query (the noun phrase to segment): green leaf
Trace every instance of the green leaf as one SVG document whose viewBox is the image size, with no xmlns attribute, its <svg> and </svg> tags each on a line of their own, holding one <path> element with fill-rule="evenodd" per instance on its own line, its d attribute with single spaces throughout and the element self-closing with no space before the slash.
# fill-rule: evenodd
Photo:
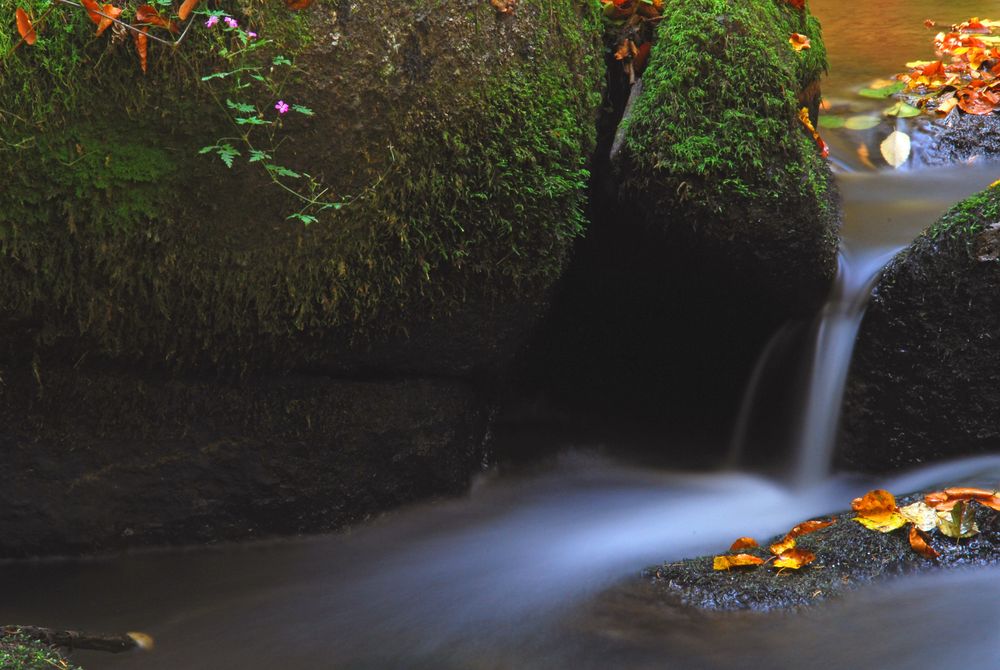
<svg viewBox="0 0 1000 670">
<path fill-rule="evenodd" d="M 313 116 L 314 114 L 313 110 L 304 106 L 296 104 L 292 104 L 291 109 L 299 113 L 309 116 Z"/>
<path fill-rule="evenodd" d="M 818 124 L 820 127 L 833 129 L 845 127 L 846 120 L 842 116 L 822 115 L 819 117 Z"/>
<path fill-rule="evenodd" d="M 905 88 L 906 84 L 900 80 L 889 85 L 877 88 L 864 88 L 859 91 L 859 95 L 866 97 L 878 99 L 885 99 L 901 91 Z"/>
<path fill-rule="evenodd" d="M 847 118 L 844 125 L 847 129 L 856 130 L 866 130 L 878 126 L 882 121 L 877 117 L 869 115 L 857 115 Z"/>
<path fill-rule="evenodd" d="M 270 125 L 272 122 L 257 116 L 252 117 L 238 117 L 235 119 L 237 124 L 242 125 Z"/>
<path fill-rule="evenodd" d="M 299 212 L 301 213 L 295 213 L 287 217 L 287 219 L 292 219 L 300 221 L 307 226 L 317 221 L 318 220 L 315 216 L 306 214 Z"/>
<path fill-rule="evenodd" d="M 241 113 L 248 114 L 256 113 L 257 111 L 256 107 L 247 103 L 237 102 L 227 99 L 226 103 L 229 108 Z"/>
<path fill-rule="evenodd" d="M 281 65 L 291 66 L 293 62 L 286 57 L 282 55 L 277 55 L 272 59 L 272 64 L 276 66 Z"/>
<path fill-rule="evenodd" d="M 910 118 L 918 116 L 922 113 L 918 108 L 901 101 L 899 101 L 884 112 L 885 116 L 890 116 L 902 118 Z"/>
<path fill-rule="evenodd" d="M 265 167 L 268 171 L 275 175 L 293 178 L 298 178 L 302 175 L 285 167 L 273 164 L 266 164 Z"/>
<path fill-rule="evenodd" d="M 260 150 L 252 149 L 250 152 L 250 156 L 248 160 L 251 163 L 269 159 L 272 157 L 266 152 Z"/>
<path fill-rule="evenodd" d="M 240 156 L 240 152 L 230 145 L 228 144 L 223 144 L 216 147 L 217 153 L 220 159 L 226 164 L 228 168 L 232 168 L 235 157 Z"/>
<path fill-rule="evenodd" d="M 198 152 L 200 154 L 204 154 L 217 150 L 217 146 L 215 145 L 210 145 L 212 146 L 208 146 L 200 148 Z"/>
</svg>

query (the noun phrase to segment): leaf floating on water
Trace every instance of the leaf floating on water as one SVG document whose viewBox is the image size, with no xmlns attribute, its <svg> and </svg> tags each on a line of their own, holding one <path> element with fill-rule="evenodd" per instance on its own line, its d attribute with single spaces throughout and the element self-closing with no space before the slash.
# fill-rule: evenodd
<svg viewBox="0 0 1000 670">
<path fill-rule="evenodd" d="M 888 164 L 895 168 L 899 167 L 906 163 L 911 151 L 911 142 L 910 138 L 906 133 L 899 131 L 893 131 L 880 145 L 881 154 Z"/>
<path fill-rule="evenodd" d="M 797 525 L 788 533 L 786 537 L 796 538 L 807 534 L 812 533 L 832 525 L 837 521 L 834 517 L 828 520 L 810 520 Z"/>
<path fill-rule="evenodd" d="M 929 537 L 920 529 L 915 526 L 911 526 L 909 533 L 909 541 L 911 548 L 919 554 L 929 559 L 933 559 L 939 557 L 939 552 L 929 545 Z"/>
<path fill-rule="evenodd" d="M 28 15 L 21 7 L 16 7 L 15 14 L 16 24 L 18 32 L 21 37 L 29 46 L 35 44 L 37 37 L 36 32 Z"/>
<path fill-rule="evenodd" d="M 937 512 L 938 520 L 938 529 L 945 535 L 952 538 L 959 539 L 971 537 L 979 533 L 979 529 L 975 521 L 975 514 L 970 510 L 967 501 L 958 501 L 950 511 L 943 511 Z"/>
<path fill-rule="evenodd" d="M 787 534 L 783 539 L 769 546 L 769 551 L 776 556 L 781 555 L 795 548 L 796 544 L 795 538 Z"/>
<path fill-rule="evenodd" d="M 821 115 L 818 121 L 818 125 L 823 128 L 833 129 L 846 127 L 845 126 L 846 119 L 841 116 L 825 115 Z"/>
<path fill-rule="evenodd" d="M 847 118 L 844 124 L 845 127 L 852 130 L 866 130 L 878 126 L 882 121 L 877 117 L 869 115 L 857 115 Z"/>
<path fill-rule="evenodd" d="M 922 531 L 930 531 L 937 527 L 938 519 L 936 511 L 924 502 L 919 501 L 898 509 L 900 514 L 907 522 L 913 523 L 916 528 Z"/>
<path fill-rule="evenodd" d="M 736 567 L 746 567 L 759 565 L 765 562 L 759 557 L 744 553 L 739 554 L 724 556 L 715 556 L 713 560 L 713 569 L 717 571 L 726 570 Z"/>
<path fill-rule="evenodd" d="M 744 536 L 737 539 L 730 547 L 730 551 L 737 551 L 743 549 L 751 548 L 759 546 L 756 540 L 751 537 Z"/>
<path fill-rule="evenodd" d="M 791 549 L 782 553 L 778 557 L 772 564 L 773 567 L 779 568 L 798 569 L 815 561 L 816 557 L 814 553 L 801 549 Z"/>
<path fill-rule="evenodd" d="M 853 519 L 867 528 L 885 533 L 890 532 L 905 525 L 906 521 L 899 513 L 893 495 L 885 490 L 878 489 L 870 491 L 860 498 L 855 498 L 852 502 L 852 509 L 859 514 Z"/>
<path fill-rule="evenodd" d="M 888 108 L 884 113 L 887 116 L 906 118 L 910 118 L 918 116 L 921 114 L 921 110 L 918 108 L 901 101 Z"/>
<path fill-rule="evenodd" d="M 896 81 L 888 83 L 880 81 L 874 82 L 872 87 L 862 89 L 858 92 L 860 96 L 878 99 L 883 99 L 888 98 L 901 91 L 907 86 L 903 81 Z"/>
</svg>

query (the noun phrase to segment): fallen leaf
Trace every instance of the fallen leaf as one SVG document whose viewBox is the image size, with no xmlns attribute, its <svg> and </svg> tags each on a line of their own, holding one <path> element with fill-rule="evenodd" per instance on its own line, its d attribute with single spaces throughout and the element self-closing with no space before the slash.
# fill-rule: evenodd
<svg viewBox="0 0 1000 670">
<path fill-rule="evenodd" d="M 769 546 L 769 551 L 776 556 L 781 555 L 795 548 L 796 544 L 795 538 L 788 535 L 786 535 L 783 539 Z"/>
<path fill-rule="evenodd" d="M 748 554 L 743 553 L 741 554 L 722 556 L 715 556 L 713 560 L 713 569 L 717 571 L 722 570 L 728 570 L 734 567 L 756 566 L 765 562 L 762 558 Z"/>
<path fill-rule="evenodd" d="M 754 538 L 745 536 L 737 539 L 730 547 L 730 551 L 737 551 L 743 549 L 751 548 L 759 546 L 757 542 Z"/>
<path fill-rule="evenodd" d="M 880 146 L 881 154 L 888 164 L 895 168 L 899 167 L 906 163 L 911 151 L 911 141 L 909 135 L 901 131 L 893 131 L 889 136 L 884 139 Z"/>
<path fill-rule="evenodd" d="M 161 16 L 157 9 L 150 5 L 146 4 L 137 8 L 135 17 L 137 22 L 153 26 L 162 27 L 174 33 L 179 32 L 179 28 L 175 22 L 168 20 Z"/>
<path fill-rule="evenodd" d="M 80 0 L 88 15 L 92 22 L 96 24 L 100 24 L 102 17 L 100 13 L 102 8 L 97 4 L 96 0 Z"/>
<path fill-rule="evenodd" d="M 805 6 L 805 0 L 787 0 L 787 3 L 794 8 L 799 10 L 803 10 Z"/>
<path fill-rule="evenodd" d="M 937 114 L 946 115 L 952 111 L 958 105 L 958 99 L 953 96 L 941 101 L 934 109 Z"/>
<path fill-rule="evenodd" d="M 637 74 L 641 74 L 644 70 L 651 50 L 651 42 L 645 42 L 639 46 L 633 60 L 633 66 Z"/>
<path fill-rule="evenodd" d="M 861 89 L 858 93 L 862 96 L 871 98 L 882 99 L 887 98 L 903 90 L 906 86 L 905 82 L 897 81 L 886 83 L 879 81 L 874 83 L 871 87 Z"/>
<path fill-rule="evenodd" d="M 893 494 L 884 490 L 878 489 L 870 491 L 862 497 L 852 500 L 852 509 L 859 514 L 853 520 L 857 521 L 867 528 L 885 533 L 890 532 L 905 525 L 906 521 L 898 512 Z"/>
<path fill-rule="evenodd" d="M 920 529 L 915 526 L 911 526 L 909 533 L 909 541 L 911 548 L 919 554 L 929 559 L 937 558 L 940 554 L 934 548 L 930 546 L 928 536 Z"/>
<path fill-rule="evenodd" d="M 879 125 L 881 121 L 878 117 L 867 115 L 855 115 L 846 119 L 844 126 L 849 129 L 854 130 L 865 130 L 873 128 Z"/>
<path fill-rule="evenodd" d="M 936 22 L 932 20 L 928 19 L 924 21 L 924 23 L 925 27 L 929 29 L 929 28 L 936 26 Z"/>
<path fill-rule="evenodd" d="M 123 11 L 123 9 L 110 4 L 105 4 L 102 9 L 104 16 L 101 16 L 95 36 L 99 36 L 109 27 L 114 23 L 113 19 L 117 19 Z"/>
<path fill-rule="evenodd" d="M 181 21 L 185 21 L 201 0 L 184 0 L 178 11 L 178 17 Z"/>
<path fill-rule="evenodd" d="M 950 511 L 958 501 L 974 500 L 996 511 L 1000 511 L 1000 494 L 992 490 L 968 487 L 951 487 L 943 491 L 933 492 L 925 495 L 925 502 L 936 510 L 941 511 Z"/>
<path fill-rule="evenodd" d="M 884 112 L 885 116 L 889 116 L 903 118 L 912 118 L 920 115 L 921 111 L 917 108 L 904 102 L 899 101 Z"/>
<path fill-rule="evenodd" d="M 800 121 L 811 134 L 819 149 L 821 157 L 825 158 L 829 156 L 829 148 L 814 127 L 809 117 L 809 113 L 808 108 L 804 107 L 800 109 L 799 116 Z"/>
<path fill-rule="evenodd" d="M 815 554 L 806 550 L 800 549 L 791 549 L 779 555 L 772 565 L 774 567 L 779 568 L 798 569 L 813 562 L 816 558 Z"/>
<path fill-rule="evenodd" d="M 36 32 L 28 15 L 21 7 L 16 7 L 15 14 L 16 24 L 18 32 L 21 37 L 29 46 L 35 44 L 37 37 Z"/>
<path fill-rule="evenodd" d="M 975 521 L 974 514 L 970 512 L 967 501 L 958 501 L 950 511 L 937 511 L 938 521 L 938 529 L 946 536 L 957 539 L 972 537 L 980 532 Z"/>
<path fill-rule="evenodd" d="M 491 4 L 498 13 L 505 15 L 513 14 L 516 8 L 517 0 L 489 0 Z M 301 10 L 306 8 L 311 5 L 312 0 L 285 0 L 287 8 L 294 10 Z"/>
<path fill-rule="evenodd" d="M 810 520 L 797 525 L 787 534 L 787 537 L 796 538 L 811 533 L 830 526 L 836 522 L 835 518 L 827 520 Z"/>
<path fill-rule="evenodd" d="M 863 165 L 872 170 L 877 170 L 876 166 L 871 161 L 867 145 L 861 143 L 857 150 L 857 154 L 860 161 Z"/>
<path fill-rule="evenodd" d="M 791 33 L 791 34 L 788 40 L 794 50 L 799 51 L 806 49 L 810 49 L 811 45 L 809 37 L 805 35 L 797 33 Z"/>
<path fill-rule="evenodd" d="M 140 60 L 140 65 L 144 75 L 147 71 L 148 59 L 148 39 L 147 35 L 148 31 L 148 27 L 143 27 L 141 31 L 133 33 L 134 37 L 135 47 Z"/>
<path fill-rule="evenodd" d="M 898 509 L 899 513 L 906 521 L 911 523 L 917 528 L 922 531 L 930 531 L 937 527 L 938 519 L 935 509 L 931 507 L 924 502 L 919 501 Z"/>
</svg>

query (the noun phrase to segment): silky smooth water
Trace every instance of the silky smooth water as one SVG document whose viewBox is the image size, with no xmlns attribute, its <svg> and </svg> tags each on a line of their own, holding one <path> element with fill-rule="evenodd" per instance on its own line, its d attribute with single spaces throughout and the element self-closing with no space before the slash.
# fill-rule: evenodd
<svg viewBox="0 0 1000 670">
<path fill-rule="evenodd" d="M 288 670 L 334 668 L 809 668 L 912 670 L 933 667 L 1000 667 L 1000 642 L 995 621 L 1000 592 L 1000 569 L 937 573 L 894 581 L 795 613 L 711 615 L 678 611 L 632 591 L 627 583 L 646 565 L 716 551 L 741 535 L 768 536 L 806 518 L 844 508 L 853 496 L 876 485 L 900 492 L 973 478 L 1000 484 L 1000 455 L 938 465 L 879 481 L 847 476 L 819 476 L 830 457 L 823 445 L 840 406 L 829 383 L 811 392 L 822 428 L 801 441 L 799 471 L 813 483 L 805 489 L 746 473 L 673 473 L 619 463 L 578 449 L 536 472 L 484 476 L 467 498 L 410 508 L 350 532 L 297 540 L 139 553 L 96 559 L 6 562 L 0 565 L 0 621 L 112 631 L 144 629 L 158 639 L 155 652 L 117 657 L 83 652 L 74 657 L 87 668 Z M 944 207 L 989 179 L 990 167 L 901 174 L 841 175 L 847 225 L 839 290 L 846 308 L 829 308 L 827 321 L 859 319 L 866 286 L 888 256 Z M 812 7 L 824 22 L 833 72 L 827 91 L 843 97 L 872 78 L 899 70 L 900 62 L 925 55 L 931 34 L 922 27 L 924 17 L 954 22 L 990 10 L 980 3 L 885 0 L 875 3 L 812 0 Z M 813 376 L 843 375 L 853 338 L 831 325 L 828 340 L 819 339 L 816 358 L 830 352 L 832 371 Z"/>
</svg>

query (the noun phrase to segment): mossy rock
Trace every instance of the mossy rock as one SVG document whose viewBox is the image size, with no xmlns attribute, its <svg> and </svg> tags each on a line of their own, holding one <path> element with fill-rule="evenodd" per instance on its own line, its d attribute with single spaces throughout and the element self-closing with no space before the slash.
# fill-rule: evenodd
<svg viewBox="0 0 1000 670">
<path fill-rule="evenodd" d="M 803 106 L 815 114 L 819 97 L 818 80 L 827 64 L 818 22 L 809 13 L 781 0 L 680 0 L 666 3 L 639 94 L 619 130 L 622 145 L 616 156 L 620 197 L 636 205 L 643 221 L 675 245 L 686 246 L 703 259 L 705 271 L 735 273 L 741 283 L 759 286 L 762 297 L 786 306 L 788 313 L 809 311 L 822 299 L 835 272 L 838 217 L 830 171 L 811 135 L 798 118 Z M 787 41 L 792 31 L 809 36 L 812 48 L 796 53 Z"/>
<path fill-rule="evenodd" d="M 848 468 L 884 472 L 949 457 L 1000 452 L 1000 340 L 1000 229 L 1000 188 L 992 187 L 957 204 L 889 264 L 875 289 L 858 337 L 846 392 L 839 446 L 839 461 Z"/>
<path fill-rule="evenodd" d="M 272 367 L 342 371 L 415 369 L 441 374 L 492 366 L 530 329 L 585 222 L 582 211 L 601 77 L 599 12 L 591 2 L 523 0 L 513 15 L 500 15 L 486 2 L 324 2 L 302 12 L 289 12 L 279 3 L 246 0 L 226 5 L 240 20 L 293 55 L 299 68 L 280 95 L 314 109 L 315 116 L 287 115 L 274 161 L 316 180 L 343 207 L 325 212 L 309 226 L 285 218 L 297 206 L 255 166 L 243 163 L 231 168 L 197 150 L 235 133 L 200 77 L 223 66 L 199 51 L 210 38 L 197 21 L 190 39 L 177 49 L 151 46 L 149 75 L 142 77 L 129 45 L 96 40 L 83 12 L 66 10 L 63 22 L 50 21 L 34 48 L 23 47 L 8 57 L 0 94 L 29 110 L 39 100 L 54 101 L 39 113 L 24 114 L 2 132 L 5 188 L 0 196 L 0 317 L 36 348 L 62 352 L 67 359 L 89 354 L 193 368 Z M 274 100 L 261 100 L 266 119 Z"/>
</svg>

